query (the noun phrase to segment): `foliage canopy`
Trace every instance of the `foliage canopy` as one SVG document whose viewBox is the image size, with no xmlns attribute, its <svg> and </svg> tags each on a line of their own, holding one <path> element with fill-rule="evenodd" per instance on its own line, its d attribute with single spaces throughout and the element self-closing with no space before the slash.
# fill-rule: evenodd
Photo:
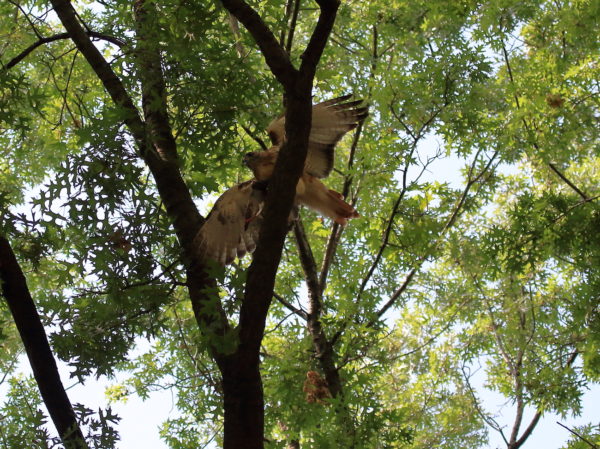
<svg viewBox="0 0 600 449">
<path fill-rule="evenodd" d="M 370 118 L 336 148 L 336 170 L 328 180 L 362 215 L 343 229 L 305 209 L 285 241 L 260 351 L 265 447 L 340 448 L 478 448 L 486 445 L 489 431 L 500 433 L 509 449 L 522 447 L 544 413 L 580 414 L 582 394 L 600 377 L 600 352 L 599 67 L 600 3 L 592 0 L 379 1 L 341 2 L 330 37 L 318 64 L 312 92 L 319 101 L 350 92 L 369 102 Z M 244 345 L 242 326 L 250 257 L 224 270 L 206 267 L 210 300 L 198 308 L 190 282 L 194 275 L 184 229 L 196 229 L 202 219 L 181 209 L 196 204 L 205 216 L 219 192 L 252 176 L 241 164 L 241 155 L 257 149 L 270 120 L 280 114 L 290 93 L 273 75 L 253 37 L 230 4 L 192 0 L 75 2 L 78 21 L 117 77 L 134 109 L 119 103 L 53 10 L 66 1 L 11 0 L 0 3 L 0 231 L 15 251 L 57 358 L 66 362 L 79 380 L 122 372 L 131 373 L 127 381 L 109 389 L 113 401 L 167 387 L 177 394 L 177 416 L 164 423 L 159 433 L 170 448 L 195 448 L 223 440 L 223 422 L 228 419 L 227 357 Z M 44 448 L 60 443 L 48 434 L 33 383 L 13 372 L 22 349 L 8 306 L 0 301 L 0 385 L 7 393 L 0 409 L 0 441 L 7 447 L 18 447 L 17 434 Z M 327 1 L 250 1 L 297 68 L 303 64 L 315 25 Z M 90 448 L 116 445 L 118 419 L 108 409 L 95 416 L 83 406 L 75 409 Z M 502 429 L 480 396 L 475 381 L 505 397 L 513 406 L 514 422 Z M 566 447 L 576 449 L 600 443 L 597 421 L 589 423 Z M 307 400 L 307 372 L 316 372 L 328 391 L 316 401 Z M 172 172 L 181 177 L 191 201 L 179 196 Z M 221 312 L 231 326 L 220 333 L 215 324 Z M 523 419 L 525 409 L 535 412 L 531 422 Z M 136 119 L 146 127 L 136 134 Z"/>
</svg>

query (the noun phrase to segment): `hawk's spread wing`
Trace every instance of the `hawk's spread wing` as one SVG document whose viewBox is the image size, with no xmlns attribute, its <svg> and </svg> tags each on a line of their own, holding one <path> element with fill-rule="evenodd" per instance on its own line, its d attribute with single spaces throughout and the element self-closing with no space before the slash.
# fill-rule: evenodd
<svg viewBox="0 0 600 449">
<path fill-rule="evenodd" d="M 312 121 L 305 171 L 311 175 L 320 178 L 327 177 L 333 168 L 334 156 L 334 147 L 347 132 L 353 129 L 368 115 L 367 107 L 357 107 L 363 102 L 361 100 L 346 102 L 352 95 L 345 95 L 314 105 L 312 111 Z M 274 120 L 268 127 L 267 131 L 274 146 L 280 147 L 285 139 L 285 115 Z"/>
<path fill-rule="evenodd" d="M 262 220 L 261 212 L 266 195 L 265 184 L 252 180 L 237 185 L 229 189 L 220 196 L 214 206 L 196 237 L 195 242 L 201 257 L 212 259 L 222 265 L 230 264 L 236 257 L 241 258 L 248 252 L 253 252 L 256 246 L 259 231 Z"/>
</svg>

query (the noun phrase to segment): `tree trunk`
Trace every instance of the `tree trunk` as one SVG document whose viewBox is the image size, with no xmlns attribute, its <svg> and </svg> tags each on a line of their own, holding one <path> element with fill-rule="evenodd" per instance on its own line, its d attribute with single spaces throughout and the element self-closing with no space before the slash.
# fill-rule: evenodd
<svg viewBox="0 0 600 449">
<path fill-rule="evenodd" d="M 240 362 L 239 357 L 233 357 L 225 363 L 220 364 L 223 378 L 222 382 L 224 397 L 224 449 L 264 449 L 264 406 L 262 382 L 259 370 L 259 361 L 258 356 L 247 363 Z"/>
<path fill-rule="evenodd" d="M 67 449 L 88 449 L 83 435 L 77 423 L 74 411 L 62 384 L 56 364 L 43 326 L 33 300 L 27 286 L 25 277 L 8 241 L 4 236 L 0 235 L 0 282 L 2 293 L 6 300 L 22 340 L 39 389 L 45 405 L 63 443 Z"/>
</svg>

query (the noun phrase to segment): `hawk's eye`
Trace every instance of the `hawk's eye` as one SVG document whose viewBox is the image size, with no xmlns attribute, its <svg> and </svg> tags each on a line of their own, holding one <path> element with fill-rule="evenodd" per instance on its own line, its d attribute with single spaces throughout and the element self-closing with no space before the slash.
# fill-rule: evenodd
<svg viewBox="0 0 600 449">
<path fill-rule="evenodd" d="M 248 158 L 253 157 L 255 153 L 253 152 L 248 152 L 250 153 L 246 153 L 245 157 Z"/>
</svg>

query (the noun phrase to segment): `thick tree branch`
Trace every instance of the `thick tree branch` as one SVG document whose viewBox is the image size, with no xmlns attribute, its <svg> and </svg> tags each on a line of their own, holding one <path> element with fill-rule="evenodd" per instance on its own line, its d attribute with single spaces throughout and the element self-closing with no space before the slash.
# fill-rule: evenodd
<svg viewBox="0 0 600 449">
<path fill-rule="evenodd" d="M 151 137 L 151 142 L 155 150 L 163 160 L 172 161 L 177 160 L 177 153 L 175 140 L 173 136 L 168 116 L 164 76 L 162 71 L 160 54 L 158 46 L 159 38 L 157 34 L 156 9 L 144 0 L 135 0 L 133 8 L 134 13 L 137 38 L 136 55 L 140 65 L 139 75 L 142 86 L 142 102 L 147 131 Z"/>
<path fill-rule="evenodd" d="M 340 0 L 316 0 L 321 10 L 317 24 L 312 34 L 306 49 L 301 57 L 302 61 L 300 67 L 300 75 L 307 83 L 310 79 L 311 84 L 316 71 L 317 65 L 321 57 L 329 36 L 332 31 L 338 8 L 340 4 Z"/>
<path fill-rule="evenodd" d="M 182 208 L 185 214 L 198 214 L 197 210 L 181 177 L 177 164 L 177 149 L 168 115 L 165 82 L 162 70 L 160 52 L 158 47 L 160 40 L 157 34 L 156 18 L 157 12 L 154 3 L 144 0 L 135 0 L 133 7 L 137 37 L 136 55 L 140 68 L 139 73 L 142 89 L 142 100 L 146 129 L 152 151 L 148 152 L 149 156 L 159 156 L 151 158 L 151 169 L 156 179 L 164 182 L 161 194 L 169 194 L 170 206 L 180 221 L 190 219 L 187 215 L 181 217 Z M 226 315 L 218 298 L 215 280 L 205 273 L 204 267 L 195 260 L 193 241 L 197 228 L 190 226 L 190 235 L 181 236 L 180 241 L 188 257 L 187 272 L 188 286 L 195 316 L 200 327 L 205 334 L 222 337 L 229 333 L 230 328 Z M 168 190 L 172 181 L 179 186 L 177 194 Z M 216 341 L 212 351 L 217 361 L 219 356 Z"/>
<path fill-rule="evenodd" d="M 224 313 L 216 296 L 216 285 L 214 279 L 205 273 L 205 268 L 196 258 L 193 241 L 203 221 L 193 201 L 177 165 L 175 144 L 168 121 L 158 48 L 151 48 L 151 42 L 145 41 L 137 55 L 141 66 L 140 74 L 143 87 L 143 106 L 148 125 L 141 119 L 137 108 L 121 82 L 97 48 L 93 44 L 80 22 L 69 0 L 52 0 L 52 4 L 63 25 L 102 83 L 116 105 L 121 108 L 124 120 L 135 140 L 141 157 L 145 160 L 155 180 L 160 196 L 173 223 L 175 231 L 183 250 L 184 262 L 187 268 L 188 287 L 197 319 L 202 330 L 212 335 L 225 335 L 228 331 L 228 325 Z M 143 36 L 149 30 L 145 25 L 143 12 L 138 10 L 138 22 L 141 41 L 145 37 L 151 40 L 151 36 Z"/>
<path fill-rule="evenodd" d="M 321 311 L 321 296 L 322 292 L 320 288 L 315 259 L 303 226 L 300 216 L 296 221 L 293 229 L 302 267 L 305 275 L 305 279 L 309 293 L 310 314 L 320 315 Z"/>
<path fill-rule="evenodd" d="M 350 439 L 347 447 L 354 448 L 354 436 L 356 431 L 348 407 L 343 403 L 344 392 L 339 370 L 335 362 L 335 353 L 333 349 L 333 343 L 327 339 L 321 320 L 323 301 L 316 265 L 313 254 L 301 221 L 299 219 L 294 227 L 295 238 L 308 289 L 309 303 L 309 309 L 307 315 L 307 327 L 312 339 L 316 357 L 325 376 L 326 382 L 332 397 L 341 399 L 341 407 L 337 408 L 339 420 L 345 428 Z"/>
<path fill-rule="evenodd" d="M 520 350 L 515 362 L 514 367 L 511 371 L 511 375 L 513 378 L 516 400 L 516 410 L 515 417 L 509 440 L 509 448 L 515 448 L 518 435 L 523 419 L 523 415 L 525 407 L 525 403 L 523 395 L 523 383 L 521 370 L 522 366 L 522 351 Z"/>
<path fill-rule="evenodd" d="M 311 105 L 310 89 L 308 89 L 300 100 L 295 96 L 288 96 L 286 115 L 286 134 L 288 139 L 280 153 L 275 167 L 274 174 L 270 181 L 265 206 L 264 219 L 253 261 L 248 271 L 244 302 L 240 311 L 240 352 L 249 356 L 254 353 L 257 357 L 264 330 L 265 320 L 272 297 L 276 274 L 288 228 L 288 219 L 295 196 L 297 183 L 303 168 L 306 155 L 310 127 Z"/>
<path fill-rule="evenodd" d="M 336 397 L 342 393 L 342 386 L 340 376 L 335 364 L 334 357 L 333 347 L 327 338 L 321 322 L 322 304 L 322 293 L 319 282 L 316 264 L 307 238 L 301 221 L 299 219 L 294 226 L 294 233 L 308 290 L 309 302 L 309 308 L 307 316 L 307 329 L 311 335 L 317 359 L 320 364 L 324 374 L 330 391 L 333 397 Z"/>
<path fill-rule="evenodd" d="M 287 229 L 287 220 L 295 195 L 295 187 L 300 176 L 306 155 L 311 119 L 311 101 L 312 77 L 303 83 L 299 82 L 298 72 L 291 63 L 287 54 L 257 13 L 244 0 L 223 0 L 224 6 L 244 25 L 254 38 L 271 70 L 285 90 L 286 116 L 286 143 L 281 148 L 265 203 L 265 220 L 260 232 L 260 237 L 249 272 L 246 287 L 246 299 L 240 312 L 240 334 L 242 345 L 247 343 L 258 351 L 264 330 L 264 322 L 272 296 L 275 275 L 279 262 Z M 263 325 L 255 326 L 256 322 Z M 248 298 L 258 296 L 253 299 Z"/>
<path fill-rule="evenodd" d="M 294 82 L 296 71 L 291 62 L 288 56 L 271 31 L 263 21 L 255 10 L 242 0 L 222 0 L 223 4 L 231 14 L 237 18 L 246 28 L 250 32 L 265 58 L 267 64 L 274 75 L 282 85 L 287 86 Z"/>
<path fill-rule="evenodd" d="M 273 73 L 283 86 L 285 91 L 286 115 L 286 142 L 280 151 L 265 203 L 264 222 L 261 228 L 259 240 L 252 264 L 249 269 L 244 302 L 240 311 L 240 356 L 244 353 L 251 357 L 258 352 L 264 331 L 264 325 L 269 305 L 272 298 L 275 276 L 280 259 L 287 228 L 288 217 L 295 197 L 296 184 L 303 170 L 311 124 L 312 102 L 312 85 L 315 69 L 332 27 L 338 3 L 320 0 L 321 14 L 307 49 L 307 62 L 303 62 L 305 69 L 298 73 L 293 67 L 284 50 L 256 12 L 242 0 L 222 0 L 225 7 L 243 23 L 256 41 Z"/>
<path fill-rule="evenodd" d="M 145 124 L 140 117 L 139 112 L 120 80 L 100 52 L 94 45 L 78 19 L 74 10 L 69 0 L 52 0 L 51 2 L 60 20 L 79 50 L 86 59 L 102 83 L 114 102 L 122 111 L 123 119 L 134 138 L 140 153 L 148 165 L 155 179 L 160 194 L 169 215 L 173 221 L 174 227 L 185 253 L 188 258 L 192 256 L 193 250 L 193 240 L 203 220 L 199 213 L 183 180 L 176 164 L 172 161 L 162 159 L 160 155 L 153 147 L 153 142 L 149 139 Z"/>
<path fill-rule="evenodd" d="M 528 426 L 520 438 L 511 445 L 509 443 L 508 449 L 517 449 L 521 447 L 529 437 L 537 425 L 539 421 L 542 416 L 542 412 L 538 411 L 534 415 Z"/>
<path fill-rule="evenodd" d="M 285 124 L 286 141 L 279 152 L 273 175 L 270 180 L 264 208 L 264 218 L 253 260 L 248 270 L 244 299 L 240 310 L 238 331 L 239 343 L 235 353 L 220 364 L 223 377 L 225 404 L 225 447 L 262 448 L 264 424 L 262 386 L 259 370 L 259 351 L 265 328 L 268 310 L 273 297 L 275 279 L 288 227 L 288 220 L 296 193 L 296 187 L 303 170 L 307 152 L 312 110 L 312 86 L 315 68 L 333 24 L 335 12 L 322 13 L 311 41 L 307 69 L 299 73 L 292 65 L 287 54 L 256 12 L 242 0 L 222 0 L 225 7 L 244 25 L 254 38 L 274 75 L 284 88 L 286 109 Z M 251 415 L 240 413 L 246 409 Z"/>
<path fill-rule="evenodd" d="M 508 449 L 518 449 L 523 446 L 523 445 L 529 437 L 539 422 L 539 421 L 543 414 L 543 411 L 537 410 L 533 417 L 528 426 L 523 433 L 513 444 L 508 446 Z M 566 362 L 565 367 L 571 367 L 574 362 L 579 354 L 576 350 L 569 357 Z"/>
<path fill-rule="evenodd" d="M 50 416 L 64 444 L 67 449 L 88 449 L 82 432 L 77 423 L 74 411 L 61 381 L 57 366 L 43 326 L 28 288 L 25 277 L 8 241 L 4 236 L 0 235 L 0 280 L 1 290 L 12 315 L 24 346 L 39 389 Z"/>
</svg>

